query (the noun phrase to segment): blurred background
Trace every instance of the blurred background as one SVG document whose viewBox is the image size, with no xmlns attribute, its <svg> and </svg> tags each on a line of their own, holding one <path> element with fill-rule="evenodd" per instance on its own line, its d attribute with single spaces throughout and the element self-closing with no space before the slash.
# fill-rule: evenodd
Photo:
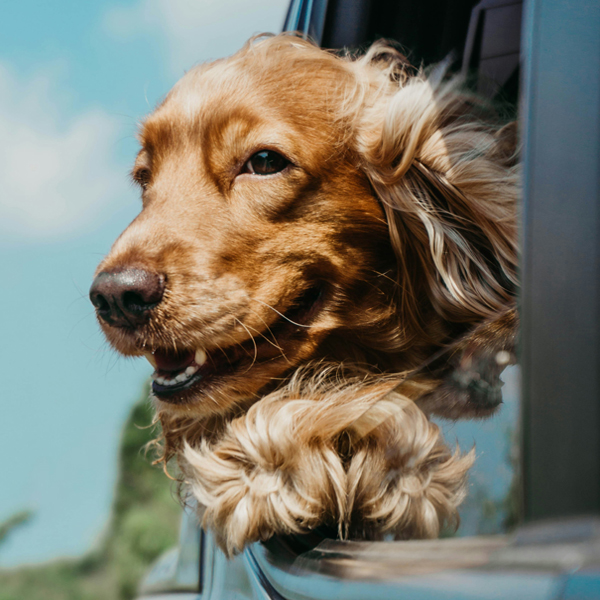
<svg viewBox="0 0 600 600">
<path fill-rule="evenodd" d="M 253 33 L 281 31 L 288 0 L 111 0 L 90 2 L 23 0 L 0 4 L 0 269 L 2 283 L 0 369 L 4 383 L 0 397 L 2 421 L 0 483 L 0 600 L 131 598 L 140 575 L 162 551 L 176 542 L 180 510 L 172 483 L 139 451 L 152 434 L 146 382 L 151 370 L 147 362 L 121 359 L 105 344 L 86 294 L 96 266 L 113 241 L 140 209 L 137 190 L 129 183 L 128 173 L 137 152 L 136 125 L 192 65 L 234 53 Z M 483 423 L 443 423 L 447 439 L 468 450 L 475 443 L 479 460 L 471 479 L 470 496 L 462 511 L 461 535 L 501 532 L 511 521 L 514 441 L 518 414 L 518 370 L 507 371 L 503 407 L 496 417 Z"/>
</svg>

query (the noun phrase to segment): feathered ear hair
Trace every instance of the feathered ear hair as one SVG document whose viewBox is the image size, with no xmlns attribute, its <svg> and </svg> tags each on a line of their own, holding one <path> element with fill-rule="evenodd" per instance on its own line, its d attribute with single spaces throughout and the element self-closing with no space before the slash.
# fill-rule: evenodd
<svg viewBox="0 0 600 600">
<path fill-rule="evenodd" d="M 366 103 L 357 134 L 357 148 L 363 167 L 386 213 L 392 245 L 398 261 L 398 281 L 401 292 L 400 306 L 404 323 L 423 323 L 423 301 L 427 299 L 436 312 L 445 320 L 455 322 L 477 322 L 502 312 L 513 302 L 517 284 L 517 245 L 516 203 L 519 193 L 519 179 L 515 164 L 514 126 L 502 130 L 482 120 L 482 103 L 473 96 L 461 90 L 459 80 L 444 81 L 444 65 L 427 75 L 422 70 L 414 76 L 398 77 L 398 69 L 406 68 L 404 58 L 384 46 L 376 46 L 357 62 L 357 68 L 380 69 L 379 85 L 370 86 L 376 100 Z"/>
</svg>

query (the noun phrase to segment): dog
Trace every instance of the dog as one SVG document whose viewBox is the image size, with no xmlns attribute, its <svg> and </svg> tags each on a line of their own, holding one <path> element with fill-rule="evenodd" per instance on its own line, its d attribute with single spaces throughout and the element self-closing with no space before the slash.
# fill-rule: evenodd
<svg viewBox="0 0 600 600">
<path fill-rule="evenodd" d="M 103 332 L 119 354 L 146 357 L 154 367 L 152 394 L 162 431 L 162 463 L 176 459 L 204 520 L 229 555 L 241 551 L 247 544 L 277 534 L 302 533 L 321 526 L 335 528 L 341 538 L 379 539 L 389 533 L 400 539 L 436 537 L 444 524 L 455 521 L 474 454 L 450 451 L 430 415 L 454 418 L 488 416 L 501 401 L 499 373 L 513 359 L 516 331 L 518 171 L 515 126 L 500 127 L 483 104 L 438 67 L 428 71 L 413 69 L 399 52 L 385 42 L 377 42 L 362 56 L 327 52 L 295 35 L 252 38 L 235 56 L 195 67 L 182 78 L 140 128 L 140 150 L 131 175 L 141 189 L 142 209 L 98 267 L 90 293 Z"/>
</svg>

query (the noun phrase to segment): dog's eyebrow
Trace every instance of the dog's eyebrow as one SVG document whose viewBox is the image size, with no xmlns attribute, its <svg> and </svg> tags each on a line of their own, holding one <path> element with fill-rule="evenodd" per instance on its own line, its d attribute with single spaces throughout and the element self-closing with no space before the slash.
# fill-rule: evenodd
<svg viewBox="0 0 600 600">
<path fill-rule="evenodd" d="M 143 150 L 145 150 L 151 155 L 156 151 L 162 149 L 170 149 L 177 145 L 180 134 L 176 132 L 177 122 L 167 116 L 155 113 L 143 121 L 138 134 L 138 138 Z"/>
<path fill-rule="evenodd" d="M 133 169 L 135 169 L 141 166 L 146 167 L 150 167 L 151 162 L 149 153 L 146 148 L 142 148 L 138 153 L 134 162 Z"/>
</svg>

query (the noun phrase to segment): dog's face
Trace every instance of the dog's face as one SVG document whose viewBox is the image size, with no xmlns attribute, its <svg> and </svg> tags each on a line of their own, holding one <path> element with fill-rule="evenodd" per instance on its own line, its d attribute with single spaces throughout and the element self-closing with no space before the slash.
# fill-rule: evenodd
<svg viewBox="0 0 600 600">
<path fill-rule="evenodd" d="M 223 412 L 254 398 L 261 389 L 280 379 L 295 366 L 320 355 L 321 344 L 333 331 L 358 331 L 376 302 L 388 303 L 381 289 L 390 283 L 384 271 L 395 264 L 383 211 L 347 144 L 348 124 L 339 118 L 348 72 L 331 57 L 310 71 L 310 60 L 299 66 L 274 57 L 260 61 L 250 52 L 193 70 L 183 78 L 141 127 L 141 148 L 132 173 L 142 189 L 143 210 L 120 237 L 99 267 L 91 295 L 107 338 L 117 351 L 128 356 L 146 355 L 155 366 L 153 393 L 165 409 L 194 417 Z"/>
<path fill-rule="evenodd" d="M 155 366 L 153 390 L 161 417 L 200 419 L 236 413 L 285 381 L 295 368 L 315 358 L 381 373 L 411 368 L 470 327 L 504 312 L 514 299 L 517 263 L 515 205 L 519 186 L 512 153 L 503 151 L 502 136 L 479 120 L 465 118 L 474 101 L 448 84 L 432 83 L 422 74 L 409 73 L 403 58 L 389 47 L 377 44 L 359 60 L 337 57 L 294 37 L 279 36 L 248 45 L 231 58 L 196 68 L 186 75 L 141 127 L 141 148 L 132 173 L 142 190 L 143 210 L 117 241 L 98 269 L 90 294 L 106 336 L 117 351 L 128 356 L 146 356 Z"/>
</svg>

